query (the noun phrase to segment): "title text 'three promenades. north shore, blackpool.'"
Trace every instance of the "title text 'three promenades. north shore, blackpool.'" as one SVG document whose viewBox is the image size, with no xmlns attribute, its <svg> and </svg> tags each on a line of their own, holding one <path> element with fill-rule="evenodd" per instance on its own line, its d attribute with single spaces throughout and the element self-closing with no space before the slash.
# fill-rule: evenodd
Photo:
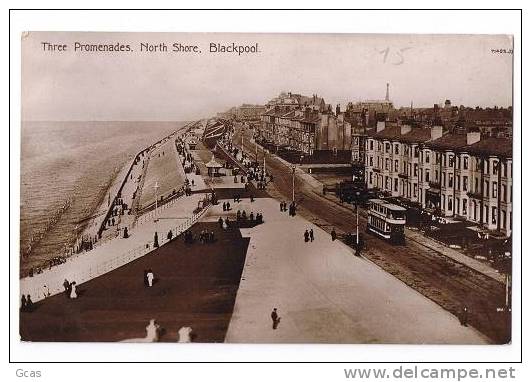
<svg viewBox="0 0 531 382">
<path fill-rule="evenodd" d="M 202 53 L 202 48 L 198 45 L 183 44 L 178 42 L 171 43 L 159 42 L 154 43 L 142 42 L 138 44 L 138 51 L 149 53 Z M 114 43 L 95 43 L 73 42 L 73 51 L 80 53 L 88 53 L 115 52 L 119 53 L 124 52 L 133 52 L 136 50 L 131 44 L 118 42 Z M 245 45 L 234 43 L 226 43 L 210 42 L 208 48 L 208 53 L 220 53 L 240 55 L 258 53 L 260 52 L 258 43 L 245 44 Z M 69 44 L 62 43 L 40 42 L 44 52 L 66 52 L 71 50 Z"/>
</svg>

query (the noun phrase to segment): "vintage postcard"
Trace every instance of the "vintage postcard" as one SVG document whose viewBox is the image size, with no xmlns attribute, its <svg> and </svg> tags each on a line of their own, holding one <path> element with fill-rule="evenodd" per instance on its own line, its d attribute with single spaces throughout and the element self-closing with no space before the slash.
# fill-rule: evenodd
<svg viewBox="0 0 531 382">
<path fill-rule="evenodd" d="M 511 342 L 513 175 L 513 38 L 506 35 L 134 33 L 30 32 L 22 33 L 22 101 L 20 203 L 20 340 L 43 342 L 172 342 L 406 344 L 506 344 Z"/>
</svg>

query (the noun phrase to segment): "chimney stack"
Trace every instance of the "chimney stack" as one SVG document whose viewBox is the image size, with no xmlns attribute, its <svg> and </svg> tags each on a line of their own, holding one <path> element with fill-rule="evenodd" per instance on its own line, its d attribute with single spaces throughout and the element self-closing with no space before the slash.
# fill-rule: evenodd
<svg viewBox="0 0 531 382">
<path fill-rule="evenodd" d="M 468 132 L 467 135 L 467 145 L 471 145 L 480 141 L 481 137 L 481 133 L 479 132 Z"/>
<path fill-rule="evenodd" d="M 409 124 L 402 124 L 400 127 L 400 134 L 402 135 L 406 134 L 411 131 L 412 128 L 411 127 Z"/>
<path fill-rule="evenodd" d="M 431 139 L 432 141 L 442 137 L 443 127 L 438 125 L 436 125 L 431 127 Z"/>
<path fill-rule="evenodd" d="M 388 101 L 389 101 L 389 83 L 387 83 L 386 86 L 386 96 L 385 100 Z"/>
</svg>

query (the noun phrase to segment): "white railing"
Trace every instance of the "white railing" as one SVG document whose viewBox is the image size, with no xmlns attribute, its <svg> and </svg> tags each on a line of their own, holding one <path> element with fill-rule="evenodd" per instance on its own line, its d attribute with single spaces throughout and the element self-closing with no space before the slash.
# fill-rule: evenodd
<svg viewBox="0 0 531 382">
<path fill-rule="evenodd" d="M 64 275 L 68 278 L 70 282 L 75 281 L 77 285 L 81 284 L 111 271 L 129 263 L 155 250 L 153 239 L 144 244 L 112 258 L 97 264 L 91 264 L 88 268 L 71 271 Z M 36 302 L 45 298 L 45 294 L 52 296 L 64 292 L 64 289 L 62 277 L 54 277 L 56 272 L 60 271 L 62 266 L 67 266 L 81 257 L 67 259 L 66 263 L 62 264 L 33 277 L 25 277 L 29 282 L 25 285 L 21 283 L 20 295 L 25 295 L 30 294 L 33 302 Z M 206 213 L 211 204 L 207 204 L 202 210 L 188 218 L 179 225 L 171 229 L 173 235 L 172 240 L 188 229 Z M 171 241 L 165 237 L 158 236 L 159 247 Z M 32 279 L 41 281 L 38 286 L 36 281 L 34 283 Z M 47 281 L 46 276 L 47 274 L 51 276 Z M 47 290 L 43 289 L 46 284 Z"/>
</svg>

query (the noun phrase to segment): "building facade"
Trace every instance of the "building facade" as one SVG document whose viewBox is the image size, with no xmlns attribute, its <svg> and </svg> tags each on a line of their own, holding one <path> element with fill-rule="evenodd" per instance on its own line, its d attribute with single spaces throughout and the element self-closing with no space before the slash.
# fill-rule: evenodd
<svg viewBox="0 0 531 382">
<path fill-rule="evenodd" d="M 445 217 L 457 217 L 474 222 L 489 230 L 497 231 L 507 236 L 512 233 L 512 141 L 506 138 L 493 137 L 481 138 L 480 132 L 472 132 L 461 134 L 448 133 L 443 135 L 443 127 L 435 125 L 425 128 L 413 128 L 406 124 L 385 128 L 385 122 L 378 122 L 377 128 L 368 134 L 365 144 L 365 180 L 368 188 L 378 189 L 390 196 L 402 198 L 417 204 L 423 209 L 432 210 Z"/>
</svg>

